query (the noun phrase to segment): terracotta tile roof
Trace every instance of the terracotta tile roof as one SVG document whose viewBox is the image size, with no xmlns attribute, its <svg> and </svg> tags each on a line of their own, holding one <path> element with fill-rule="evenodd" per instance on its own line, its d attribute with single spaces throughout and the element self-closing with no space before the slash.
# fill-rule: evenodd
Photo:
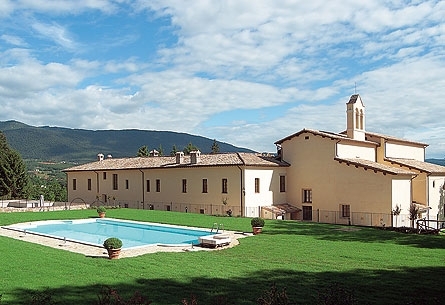
<svg viewBox="0 0 445 305">
<path fill-rule="evenodd" d="M 356 158 L 335 158 L 335 160 L 341 163 L 345 163 L 349 165 L 353 165 L 367 169 L 384 173 L 395 175 L 401 174 L 402 175 L 416 175 L 416 173 L 412 171 L 409 171 L 399 167 L 395 167 L 388 165 L 375 162 L 367 160 Z"/>
<path fill-rule="evenodd" d="M 355 94 L 351 96 L 350 99 L 347 104 L 354 104 L 356 102 L 359 97 L 359 95 L 357 94 Z"/>
<path fill-rule="evenodd" d="M 109 170 L 137 169 L 160 168 L 175 168 L 194 167 L 217 166 L 256 166 L 271 167 L 290 166 L 287 163 L 278 161 L 271 157 L 253 153 L 223 153 L 221 154 L 202 154 L 198 163 L 192 164 L 189 156 L 184 156 L 183 162 L 180 164 L 176 163 L 176 157 L 167 156 L 149 157 L 115 158 L 107 158 L 101 161 L 97 161 L 68 168 L 63 171 L 68 172 L 76 171 Z"/>
<path fill-rule="evenodd" d="M 428 174 L 445 175 L 445 166 L 443 166 L 427 162 L 420 161 L 412 159 L 394 158 L 387 158 L 386 160 L 391 162 L 391 163 L 407 167 L 411 169 L 413 169 L 428 173 Z"/>
<path fill-rule="evenodd" d="M 424 143 L 423 143 L 400 138 L 395 137 L 381 134 L 370 132 L 366 132 L 366 135 L 372 136 L 385 139 L 391 141 L 405 143 L 409 143 L 426 147 L 429 145 Z M 346 134 L 346 131 L 345 132 Z"/>
<path fill-rule="evenodd" d="M 333 140 L 342 140 L 349 141 L 372 144 L 372 145 L 377 146 L 377 143 L 370 141 L 364 141 L 352 139 L 347 137 L 348 136 L 344 133 L 336 133 L 324 131 L 322 131 L 310 129 L 305 128 L 300 131 L 275 142 L 274 144 L 280 144 L 295 137 L 299 136 L 304 133 L 310 133 L 314 135 L 329 138 Z"/>
</svg>

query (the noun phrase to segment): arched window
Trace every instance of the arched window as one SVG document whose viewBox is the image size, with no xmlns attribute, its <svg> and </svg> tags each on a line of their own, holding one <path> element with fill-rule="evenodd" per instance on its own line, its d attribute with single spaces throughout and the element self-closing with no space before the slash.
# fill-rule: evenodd
<svg viewBox="0 0 445 305">
<path fill-rule="evenodd" d="M 364 128 L 364 117 L 363 110 L 360 110 L 360 129 L 363 130 Z"/>
<path fill-rule="evenodd" d="M 355 118 L 355 128 L 358 129 L 359 129 L 359 124 L 360 120 L 359 120 L 360 118 L 359 111 L 360 110 L 356 109 Z"/>
</svg>

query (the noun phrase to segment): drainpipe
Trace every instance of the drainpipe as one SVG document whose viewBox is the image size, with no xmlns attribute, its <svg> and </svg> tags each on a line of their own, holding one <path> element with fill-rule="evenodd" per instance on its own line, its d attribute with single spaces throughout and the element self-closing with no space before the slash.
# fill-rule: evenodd
<svg viewBox="0 0 445 305">
<path fill-rule="evenodd" d="M 426 198 L 427 214 L 427 219 L 429 219 L 429 212 L 430 208 L 429 197 L 429 179 L 431 174 L 429 172 L 426 177 L 427 178 L 426 181 Z"/>
<path fill-rule="evenodd" d="M 243 177 L 243 170 L 240 166 L 236 166 L 239 168 L 240 172 L 240 204 L 241 216 L 243 217 L 245 216 L 244 205 L 244 201 L 245 191 Z"/>
<path fill-rule="evenodd" d="M 411 180 L 410 195 L 410 206 L 413 201 L 413 180 L 419 175 L 415 174 L 410 180 Z"/>
<path fill-rule="evenodd" d="M 100 194 L 100 188 L 99 177 L 99 173 L 96 171 L 93 172 L 96 174 L 96 194 Z"/>
<path fill-rule="evenodd" d="M 142 174 L 142 183 L 141 187 L 142 191 L 142 206 L 144 210 L 145 208 L 145 194 L 144 185 L 145 177 L 144 173 L 140 168 L 139 170 Z"/>
</svg>

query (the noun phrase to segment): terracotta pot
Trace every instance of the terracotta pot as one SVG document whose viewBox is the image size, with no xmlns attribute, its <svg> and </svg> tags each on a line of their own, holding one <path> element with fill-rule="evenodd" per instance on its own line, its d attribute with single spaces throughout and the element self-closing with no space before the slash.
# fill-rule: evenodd
<svg viewBox="0 0 445 305">
<path fill-rule="evenodd" d="M 262 232 L 262 228 L 264 227 L 252 227 L 253 233 L 255 235 L 260 234 Z"/>
<path fill-rule="evenodd" d="M 107 249 L 108 255 L 110 260 L 111 259 L 118 259 L 121 251 L 121 249 Z"/>
<path fill-rule="evenodd" d="M 104 218 L 106 213 L 104 212 L 100 212 L 102 213 L 98 213 L 98 214 L 100 218 Z"/>
</svg>

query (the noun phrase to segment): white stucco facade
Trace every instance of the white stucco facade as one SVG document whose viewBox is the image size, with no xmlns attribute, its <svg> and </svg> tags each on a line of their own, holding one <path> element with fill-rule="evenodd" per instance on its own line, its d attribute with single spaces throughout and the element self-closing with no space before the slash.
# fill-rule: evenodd
<svg viewBox="0 0 445 305">
<path fill-rule="evenodd" d="M 423 147 L 407 145 L 404 145 L 400 143 L 394 143 L 386 142 L 385 145 L 386 157 L 389 158 L 405 158 L 412 159 L 420 161 L 424 161 L 425 156 L 425 152 Z"/>
<path fill-rule="evenodd" d="M 376 158 L 375 145 L 371 144 L 366 145 L 356 145 L 359 143 L 353 143 L 349 142 L 345 143 L 341 142 L 336 145 L 337 156 L 341 158 L 358 158 L 371 161 L 375 161 Z"/>
</svg>

